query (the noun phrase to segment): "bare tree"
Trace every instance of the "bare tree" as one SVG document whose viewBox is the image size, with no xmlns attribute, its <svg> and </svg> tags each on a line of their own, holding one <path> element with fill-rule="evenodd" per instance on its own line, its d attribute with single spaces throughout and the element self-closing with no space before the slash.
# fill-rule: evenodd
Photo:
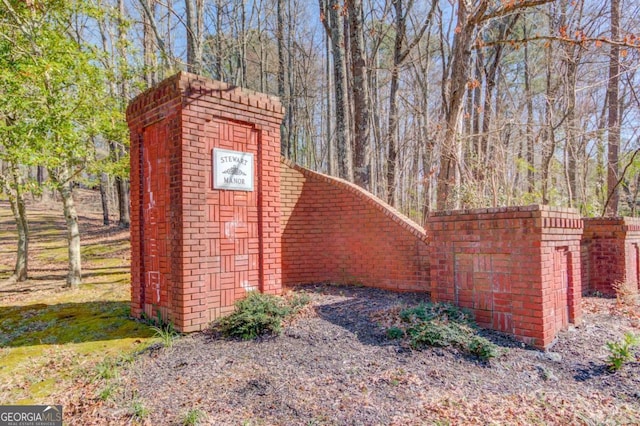
<svg viewBox="0 0 640 426">
<path fill-rule="evenodd" d="M 202 73 L 203 44 L 204 32 L 204 0 L 185 0 L 186 19 L 187 51 L 187 71 L 198 74 Z"/>
<path fill-rule="evenodd" d="M 355 135 L 354 133 L 353 154 L 354 182 L 364 188 L 368 188 L 370 183 L 370 170 L 367 159 L 367 152 L 370 142 L 370 132 L 369 82 L 367 73 L 364 34 L 363 13 L 362 0 L 349 0 L 347 4 L 349 21 L 352 73 L 352 86 Z"/>
<path fill-rule="evenodd" d="M 620 65 L 619 61 L 620 49 L 617 44 L 613 43 L 610 46 L 609 79 L 607 89 L 608 111 L 608 147 L 607 180 L 608 195 L 605 204 L 604 215 L 609 216 L 617 216 L 618 212 L 619 194 L 618 182 L 619 176 L 619 168 L 618 161 L 620 146 L 619 95 L 619 79 Z M 611 0 L 610 10 L 611 40 L 615 41 L 619 40 L 620 8 L 620 0 Z"/>
<path fill-rule="evenodd" d="M 331 42 L 333 62 L 333 73 L 336 122 L 336 154 L 338 169 L 338 176 L 353 182 L 352 150 L 351 145 L 349 114 L 347 73 L 345 52 L 344 22 L 344 12 L 338 0 L 319 0 L 322 22 Z"/>
</svg>

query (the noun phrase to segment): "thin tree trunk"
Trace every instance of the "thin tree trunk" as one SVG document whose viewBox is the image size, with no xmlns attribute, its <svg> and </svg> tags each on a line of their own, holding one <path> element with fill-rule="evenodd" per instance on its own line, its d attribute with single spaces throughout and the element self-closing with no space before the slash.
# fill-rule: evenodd
<svg viewBox="0 0 640 426">
<path fill-rule="evenodd" d="M 351 149 L 351 143 L 349 119 L 349 110 L 347 88 L 347 74 L 344 47 L 344 28 L 338 0 L 329 0 L 328 6 L 329 12 L 329 33 L 332 47 L 336 125 L 336 153 L 338 169 L 338 176 L 349 181 L 353 181 L 353 173 Z"/>
<path fill-rule="evenodd" d="M 108 177 L 105 172 L 101 174 L 99 189 L 101 197 L 101 203 L 103 214 L 103 225 L 108 226 L 110 225 L 109 208 L 108 198 L 107 194 L 108 182 Z"/>
<path fill-rule="evenodd" d="M 28 277 L 28 257 L 29 235 L 29 227 L 26 212 L 26 208 L 20 175 L 17 165 L 9 164 L 9 173 L 11 177 L 11 182 L 5 182 L 5 191 L 8 195 L 12 212 L 13 213 L 18 235 L 18 239 L 16 255 L 16 261 L 13 274 L 8 280 L 8 282 L 18 282 L 25 281 Z"/>
<path fill-rule="evenodd" d="M 353 159 L 354 175 L 354 183 L 364 188 L 370 188 L 370 173 L 367 158 L 367 153 L 370 143 L 369 83 L 367 72 L 365 53 L 362 0 L 353 0 L 348 3 L 348 10 L 350 26 L 350 44 L 351 50 L 353 82 L 352 84 L 354 111 L 354 127 L 355 131 Z"/>
<path fill-rule="evenodd" d="M 619 190 L 617 184 L 619 176 L 619 163 L 620 135 L 619 110 L 619 46 L 611 43 L 610 50 L 609 81 L 607 89 L 608 107 L 608 157 L 607 180 L 608 196 L 604 211 L 604 216 L 617 216 L 618 212 L 619 194 Z M 616 42 L 619 38 L 620 0 L 611 0 L 611 39 Z"/>
<path fill-rule="evenodd" d="M 391 72 L 391 76 L 389 100 L 389 114 L 387 135 L 387 139 L 389 144 L 387 166 L 387 201 L 391 206 L 396 206 L 398 202 L 396 183 L 397 182 L 398 158 L 398 142 L 397 138 L 398 126 L 398 118 L 397 95 L 399 87 L 399 72 L 401 66 L 414 47 L 418 44 L 426 29 L 430 25 L 433 14 L 436 9 L 436 0 L 432 1 L 431 8 L 423 25 L 409 45 L 403 48 L 406 41 L 406 21 L 407 15 L 413 4 L 413 0 L 410 0 L 405 8 L 402 0 L 395 0 L 393 3 L 395 11 L 395 28 L 396 34 L 394 42 L 393 61 Z"/>
<path fill-rule="evenodd" d="M 457 207 L 457 202 L 452 195 L 455 184 L 456 169 L 459 165 L 458 150 L 458 128 L 462 112 L 463 102 L 469 70 L 469 60 L 474 28 L 469 25 L 469 12 L 464 1 L 459 1 L 457 14 L 459 31 L 456 31 L 454 38 L 453 53 L 446 111 L 446 128 L 442 147 L 440 172 L 438 176 L 437 201 L 437 210 L 445 210 Z"/>
<path fill-rule="evenodd" d="M 129 203 L 130 199 L 128 179 L 120 176 L 115 176 L 115 182 L 117 193 L 119 217 L 118 225 L 122 228 L 128 229 L 130 225 L 130 220 Z M 119 63 L 122 68 L 127 67 L 127 35 L 125 25 L 125 12 L 124 0 L 118 0 L 119 17 L 118 22 L 118 41 L 119 39 L 118 52 L 120 59 Z M 121 106 L 123 112 L 126 107 L 126 103 L 129 99 L 129 84 L 126 75 L 126 69 L 119 69 L 121 82 L 120 87 L 120 93 L 122 101 Z M 114 146 L 114 154 L 118 159 L 122 158 L 127 154 L 126 149 L 123 145 Z"/>
<path fill-rule="evenodd" d="M 155 58 L 156 56 L 154 50 L 154 39 L 152 27 L 153 18 L 152 14 L 155 7 L 155 0 L 140 0 L 146 13 L 143 13 L 143 46 L 144 68 L 144 76 L 147 87 L 153 86 L 156 82 L 156 69 L 157 67 Z"/>
<path fill-rule="evenodd" d="M 203 35 L 203 0 L 185 0 L 186 22 L 187 44 L 187 71 L 198 74 L 202 73 Z"/>
<path fill-rule="evenodd" d="M 534 148 L 533 125 L 533 97 L 531 89 L 531 74 L 529 60 L 529 54 L 528 43 L 524 43 L 524 78 L 527 116 L 526 133 L 526 149 L 527 171 L 527 190 L 531 195 L 534 191 L 535 187 L 535 165 Z M 526 40 L 527 36 L 527 24 L 525 20 L 523 27 L 523 36 Z"/>
<path fill-rule="evenodd" d="M 73 198 L 73 183 L 70 181 L 59 185 L 58 190 L 62 199 L 64 216 L 67 227 L 68 251 L 68 271 L 66 285 L 72 287 L 78 287 L 81 283 L 81 255 L 80 234 L 78 217 Z"/>
<path fill-rule="evenodd" d="M 119 219 L 118 226 L 125 229 L 129 228 L 130 224 L 130 214 L 129 209 L 130 199 L 129 184 L 128 180 L 120 177 L 115 178 L 118 197 Z"/>
<path fill-rule="evenodd" d="M 223 80 L 223 75 L 222 54 L 222 39 L 223 35 L 222 24 L 222 0 L 216 0 L 216 24 L 215 47 L 215 73 L 214 77 L 218 80 Z"/>
<path fill-rule="evenodd" d="M 551 49 L 546 49 L 546 92 L 545 113 L 545 120 L 544 141 L 545 145 L 543 149 L 542 162 L 541 166 L 542 204 L 549 205 L 549 182 L 550 164 L 554 154 L 556 145 L 555 135 L 555 131 L 553 123 L 553 107 L 551 103 L 553 98 L 552 67 L 552 56 Z"/>
</svg>

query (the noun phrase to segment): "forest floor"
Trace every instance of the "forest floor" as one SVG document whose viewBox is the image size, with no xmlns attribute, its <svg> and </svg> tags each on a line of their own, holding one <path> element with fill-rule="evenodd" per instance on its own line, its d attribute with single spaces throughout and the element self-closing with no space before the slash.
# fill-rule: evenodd
<svg viewBox="0 0 640 426">
<path fill-rule="evenodd" d="M 32 226 L 31 279 L 25 283 L 2 287 L 2 281 L 11 273 L 16 236 L 7 202 L 0 201 L 0 404 L 33 403 L 64 405 L 65 424 L 144 424 L 153 425 L 198 424 L 233 425 L 373 425 L 450 424 L 640 424 L 640 352 L 634 352 L 635 359 L 613 374 L 606 369 L 607 342 L 620 340 L 626 331 L 640 334 L 640 313 L 637 306 L 617 306 L 615 299 L 583 298 L 583 322 L 560 334 L 554 346 L 547 352 L 536 351 L 498 333 L 485 331 L 481 334 L 497 344 L 501 355 L 486 363 L 450 348 L 435 348 L 417 351 L 386 337 L 384 325 L 401 307 L 429 300 L 423 294 L 400 294 L 368 288 L 322 284 L 297 287 L 294 291 L 309 295 L 311 302 L 285 327 L 281 335 L 250 341 L 225 340 L 210 331 L 178 337 L 171 346 L 164 346 L 148 326 L 128 318 L 129 255 L 127 231 L 102 226 L 97 211 L 81 212 L 85 282 L 77 291 L 63 288 L 66 265 L 64 220 L 55 205 L 31 205 L 28 211 Z M 81 210 L 92 206 L 91 202 L 80 203 Z"/>
</svg>

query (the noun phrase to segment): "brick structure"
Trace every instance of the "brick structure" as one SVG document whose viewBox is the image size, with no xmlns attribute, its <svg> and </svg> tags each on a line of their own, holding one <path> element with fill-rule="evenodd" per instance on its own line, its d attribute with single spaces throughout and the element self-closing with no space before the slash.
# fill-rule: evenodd
<svg viewBox="0 0 640 426">
<path fill-rule="evenodd" d="M 282 107 L 276 99 L 182 72 L 168 79 L 134 99 L 127 110 L 131 139 L 131 183 L 132 315 L 155 317 L 159 314 L 183 332 L 201 330 L 212 320 L 232 310 L 234 302 L 252 289 L 275 294 L 281 292 L 280 241 L 280 185 L 279 178 L 280 124 L 283 116 Z M 253 191 L 220 190 L 212 187 L 212 148 L 221 148 L 253 154 L 255 169 Z"/>
<path fill-rule="evenodd" d="M 551 208 L 543 206 L 520 207 L 435 213 L 428 221 L 427 228 L 430 237 L 432 300 L 447 301 L 471 309 L 480 325 L 508 333 L 533 346 L 545 348 L 551 344 L 559 331 L 580 320 L 581 285 L 580 242 L 582 231 L 582 219 L 572 210 Z"/>
<path fill-rule="evenodd" d="M 630 284 L 630 288 L 637 290 L 640 284 L 640 248 L 640 218 L 620 217 L 613 218 L 594 218 L 584 219 L 584 232 L 582 246 L 583 273 L 582 278 L 585 292 L 597 292 L 607 295 L 615 295 L 615 289 L 611 286 L 616 283 L 623 282 Z"/>
<path fill-rule="evenodd" d="M 281 166 L 282 234 L 282 278 L 285 285 L 315 282 L 328 282 L 363 285 L 400 291 L 429 291 L 429 262 L 427 236 L 423 229 L 386 204 L 359 187 L 348 182 L 299 167 L 283 159 Z"/>
<path fill-rule="evenodd" d="M 251 290 L 280 294 L 282 285 L 316 282 L 359 284 L 392 290 L 430 292 L 434 301 L 448 301 L 473 310 L 480 325 L 502 331 L 535 346 L 547 349 L 559 331 L 581 319 L 580 304 L 583 287 L 611 294 L 611 284 L 619 280 L 639 284 L 640 218 L 586 219 L 583 240 L 583 220 L 572 210 L 536 206 L 435 213 L 427 222 L 427 231 L 362 189 L 346 181 L 314 172 L 280 159 L 280 124 L 284 113 L 277 99 L 181 72 L 134 99 L 126 112 L 131 134 L 131 181 L 132 315 L 160 316 L 185 332 L 204 329 L 209 322 L 233 310 L 233 303 Z M 222 189 L 213 182 L 222 172 L 240 179 L 239 167 L 213 162 L 214 152 L 244 161 L 245 156 L 253 160 L 253 179 L 246 178 L 249 187 Z"/>
</svg>

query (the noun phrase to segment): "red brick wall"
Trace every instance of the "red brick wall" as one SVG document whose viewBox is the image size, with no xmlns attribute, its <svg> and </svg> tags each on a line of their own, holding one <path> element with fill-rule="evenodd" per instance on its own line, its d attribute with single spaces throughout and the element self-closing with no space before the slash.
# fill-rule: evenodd
<svg viewBox="0 0 640 426">
<path fill-rule="evenodd" d="M 432 299 L 436 301 L 447 301 L 471 309 L 480 325 L 508 333 L 529 344 L 544 348 L 552 343 L 558 331 L 566 328 L 569 322 L 579 322 L 581 293 L 580 244 L 582 221 L 574 211 L 565 209 L 552 209 L 542 206 L 507 208 L 435 213 L 427 222 L 427 230 L 430 236 Z"/>
<path fill-rule="evenodd" d="M 278 101 L 272 98 L 186 73 L 179 73 L 139 96 L 130 105 L 127 114 L 131 135 L 132 265 L 132 312 L 135 317 L 145 313 L 155 318 L 158 311 L 181 331 L 201 330 L 212 320 L 233 309 L 233 303 L 251 289 L 277 294 L 281 292 L 279 158 L 282 109 Z M 254 192 L 214 190 L 212 182 L 212 151 L 214 147 L 253 153 L 255 162 Z"/>
<path fill-rule="evenodd" d="M 356 284 L 402 291 L 429 291 L 429 265 L 427 237 L 424 230 L 381 201 L 360 188 L 345 181 L 307 170 L 284 160 L 281 164 L 282 236 L 282 276 L 284 285 L 293 285 L 301 283 L 325 282 Z"/>
<path fill-rule="evenodd" d="M 585 283 L 584 292 L 597 292 L 607 295 L 615 295 L 615 290 L 612 285 L 617 282 L 627 282 L 637 291 L 639 284 L 640 230 L 640 218 L 617 217 L 615 218 L 590 218 L 584 220 L 584 233 L 582 246 L 583 270 L 583 279 Z"/>
</svg>

